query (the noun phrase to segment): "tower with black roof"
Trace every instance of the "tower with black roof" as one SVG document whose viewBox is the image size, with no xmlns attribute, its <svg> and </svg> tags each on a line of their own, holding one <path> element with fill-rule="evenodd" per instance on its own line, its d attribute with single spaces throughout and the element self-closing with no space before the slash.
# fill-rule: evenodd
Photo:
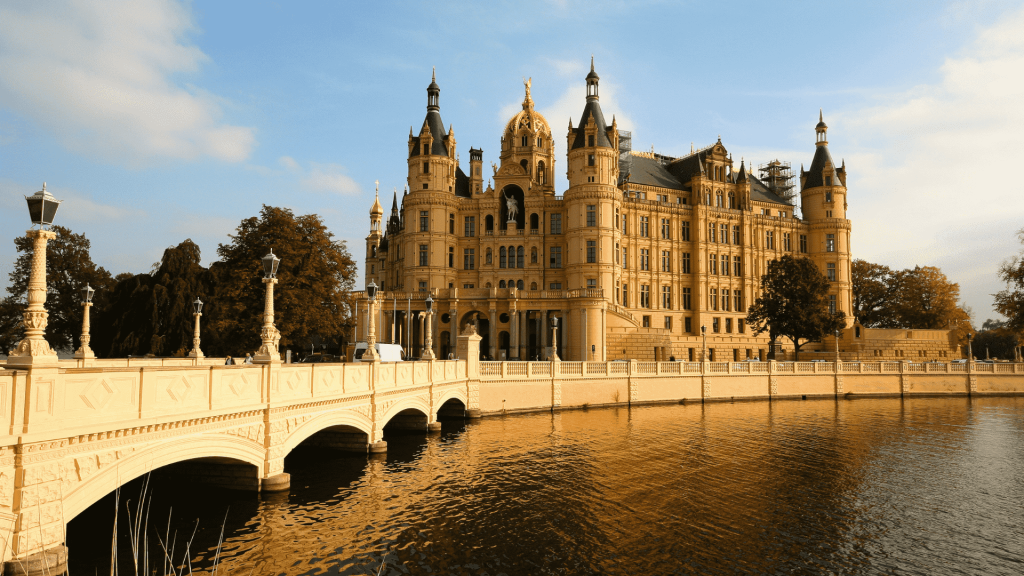
<svg viewBox="0 0 1024 576">
<path fill-rule="evenodd" d="M 846 217 L 847 197 L 845 162 L 837 168 L 828 148 L 827 126 L 823 120 L 823 114 L 819 111 L 819 121 L 815 127 L 816 137 L 816 149 L 809 169 L 800 171 L 802 213 L 804 220 L 809 223 L 807 254 L 819 267 L 832 283 L 830 294 L 830 307 L 846 313 L 848 328 L 853 322 L 850 239 L 851 223 Z"/>
</svg>

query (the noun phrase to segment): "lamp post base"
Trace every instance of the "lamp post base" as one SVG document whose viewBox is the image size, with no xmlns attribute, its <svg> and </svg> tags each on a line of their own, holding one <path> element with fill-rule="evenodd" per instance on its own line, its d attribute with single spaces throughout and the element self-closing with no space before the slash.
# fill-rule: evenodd
<svg viewBox="0 0 1024 576">
<path fill-rule="evenodd" d="M 8 367 L 23 367 L 57 365 L 58 361 L 58 357 L 56 353 L 45 340 L 33 340 L 25 339 L 20 342 L 8 357 L 7 364 Z"/>
</svg>

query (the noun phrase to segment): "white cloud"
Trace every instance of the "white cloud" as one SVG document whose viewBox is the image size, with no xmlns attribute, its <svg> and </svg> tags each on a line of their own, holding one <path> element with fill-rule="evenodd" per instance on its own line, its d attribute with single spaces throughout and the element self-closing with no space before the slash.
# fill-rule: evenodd
<svg viewBox="0 0 1024 576">
<path fill-rule="evenodd" d="M 69 148 L 120 164 L 137 165 L 159 158 L 193 159 L 206 156 L 233 163 L 247 158 L 255 143 L 253 129 L 224 123 L 221 119 L 224 100 L 195 87 L 178 85 L 175 75 L 197 72 L 209 57 L 184 38 L 195 29 L 188 9 L 173 0 L 129 0 L 102 3 L 53 0 L 6 4 L 0 12 L 0 101 L 5 106 L 21 111 L 46 128 Z"/>
<path fill-rule="evenodd" d="M 297 161 L 292 158 L 288 156 L 281 156 L 279 160 L 280 165 L 291 171 L 299 170 L 300 167 Z"/>
<path fill-rule="evenodd" d="M 832 123 L 833 151 L 845 150 L 850 172 L 850 215 L 856 229 L 854 255 L 899 267 L 939 263 L 954 281 L 962 280 L 962 295 L 982 319 L 993 316 L 991 294 L 999 289 L 996 273 L 999 262 L 1018 250 L 1013 231 L 1024 223 L 1024 204 L 1021 200 L 1022 188 L 1015 169 L 1024 146 L 1024 48 L 1024 9 L 1001 19 L 997 25 L 980 32 L 964 54 L 946 60 L 940 69 L 942 80 L 936 84 L 919 86 L 907 92 L 886 97 L 884 103 L 838 115 Z M 836 146 L 840 139 L 854 144 Z"/>
<path fill-rule="evenodd" d="M 344 195 L 355 195 L 360 193 L 361 189 L 358 183 L 346 174 L 346 169 L 342 166 L 332 163 L 322 164 L 313 162 L 301 181 L 302 185 L 310 190 L 331 192 Z"/>
</svg>

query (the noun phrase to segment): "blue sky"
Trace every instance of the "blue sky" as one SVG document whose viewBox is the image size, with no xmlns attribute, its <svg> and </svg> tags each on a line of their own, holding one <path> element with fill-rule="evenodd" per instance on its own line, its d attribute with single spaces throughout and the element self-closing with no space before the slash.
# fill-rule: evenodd
<svg viewBox="0 0 1024 576">
<path fill-rule="evenodd" d="M 501 128 L 522 100 L 522 77 L 532 77 L 532 98 L 557 132 L 579 117 L 590 56 L 595 56 L 604 111 L 633 133 L 633 147 L 678 155 L 721 138 L 737 160 L 811 162 L 818 109 L 824 108 L 832 154 L 847 162 L 854 256 L 896 267 L 936 264 L 958 283 L 979 324 L 990 316 L 998 263 L 1020 249 L 1013 233 L 1024 225 L 1020 178 L 1010 172 L 1024 149 L 1024 5 L 1020 2 L 601 2 L 383 3 L 299 2 L 179 2 L 164 0 L 100 3 L 17 0 L 0 5 L 0 282 L 4 287 L 15 257 L 13 238 L 29 227 L 22 196 L 37 191 L 43 182 L 64 203 L 56 221 L 92 239 L 94 260 L 115 273 L 148 271 L 165 248 L 190 237 L 201 246 L 207 264 L 238 223 L 267 203 L 320 214 L 361 262 L 375 179 L 388 205 L 392 188 L 403 188 L 408 130 L 422 123 L 431 67 L 436 66 L 443 120 L 453 125 L 460 153 L 467 163 L 469 146 L 483 148 L 485 164 L 496 161 Z"/>
</svg>

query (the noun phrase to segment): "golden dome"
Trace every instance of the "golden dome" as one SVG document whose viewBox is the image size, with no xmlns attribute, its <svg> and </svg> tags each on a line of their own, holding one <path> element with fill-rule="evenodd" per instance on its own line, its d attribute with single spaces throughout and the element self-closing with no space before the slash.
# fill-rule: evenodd
<svg viewBox="0 0 1024 576">
<path fill-rule="evenodd" d="M 379 201 L 379 184 L 375 180 L 375 185 L 377 189 L 375 192 L 375 201 L 370 211 L 371 216 L 383 216 L 383 210 L 381 205 Z"/>
<path fill-rule="evenodd" d="M 551 135 L 551 130 L 545 117 L 534 109 L 534 103 L 530 94 L 532 79 L 524 80 L 525 90 L 525 95 L 523 103 L 523 110 L 519 112 L 508 121 L 505 131 L 507 136 L 514 136 L 518 134 L 520 130 L 527 129 L 533 134 Z"/>
</svg>

